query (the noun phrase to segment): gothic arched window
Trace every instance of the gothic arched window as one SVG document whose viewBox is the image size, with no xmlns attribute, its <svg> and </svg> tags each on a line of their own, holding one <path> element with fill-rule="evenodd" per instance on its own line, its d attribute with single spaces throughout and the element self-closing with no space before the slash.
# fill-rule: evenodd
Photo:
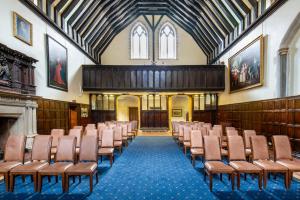
<svg viewBox="0 0 300 200">
<path fill-rule="evenodd" d="M 148 59 L 148 32 L 146 28 L 142 23 L 138 22 L 133 27 L 131 31 L 131 59 Z"/>
<path fill-rule="evenodd" d="M 171 24 L 168 22 L 166 22 L 161 28 L 159 32 L 159 58 L 162 59 L 176 59 L 176 33 L 175 29 L 172 24 Z"/>
</svg>

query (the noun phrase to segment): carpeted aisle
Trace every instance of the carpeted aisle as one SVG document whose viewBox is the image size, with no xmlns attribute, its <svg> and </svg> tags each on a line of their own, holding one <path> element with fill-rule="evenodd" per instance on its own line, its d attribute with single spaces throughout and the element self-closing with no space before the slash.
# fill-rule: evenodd
<svg viewBox="0 0 300 200">
<path fill-rule="evenodd" d="M 94 192 L 89 195 L 88 179 L 84 178 L 81 184 L 78 184 L 78 180 L 70 185 L 70 193 L 62 194 L 60 182 L 56 185 L 54 180 L 49 184 L 45 178 L 42 194 L 32 193 L 33 189 L 33 185 L 27 177 L 26 184 L 22 184 L 20 179 L 17 179 L 16 187 L 14 193 L 5 193 L 4 183 L 0 183 L 0 199 L 86 199 L 143 199 L 240 199 L 300 199 L 300 183 L 293 182 L 292 188 L 288 191 L 286 191 L 281 177 L 276 179 L 270 179 L 266 190 L 259 192 L 256 179 L 252 180 L 249 175 L 247 181 L 242 180 L 241 185 L 241 190 L 232 192 L 228 179 L 224 177 L 224 183 L 215 178 L 214 189 L 213 193 L 209 192 L 208 183 L 203 181 L 203 172 L 201 162 L 197 162 L 196 169 L 191 166 L 189 158 L 185 156 L 175 143 L 171 137 L 137 137 L 122 154 L 121 156 L 117 157 L 113 167 L 109 169 L 109 163 L 107 160 L 99 164 L 100 177 L 100 183 L 94 186 Z"/>
</svg>

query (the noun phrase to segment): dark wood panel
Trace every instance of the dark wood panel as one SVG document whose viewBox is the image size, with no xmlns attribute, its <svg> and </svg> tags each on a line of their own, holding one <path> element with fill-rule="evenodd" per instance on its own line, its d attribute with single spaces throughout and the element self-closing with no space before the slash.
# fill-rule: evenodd
<svg viewBox="0 0 300 200">
<path fill-rule="evenodd" d="M 99 110 L 92 110 L 91 113 L 91 121 L 94 123 L 109 121 L 116 120 L 116 113 L 115 111 Z"/>
<path fill-rule="evenodd" d="M 142 128 L 147 127 L 168 127 L 168 111 L 162 111 L 155 110 L 151 111 L 141 111 L 141 126 Z"/>
<path fill-rule="evenodd" d="M 216 111 L 206 111 L 198 110 L 194 110 L 192 116 L 192 121 L 197 121 L 202 122 L 215 124 L 216 120 Z"/>
<path fill-rule="evenodd" d="M 237 104 L 223 105 L 218 107 L 218 111 L 217 116 L 218 123 L 226 122 L 230 123 L 241 131 L 248 129 L 252 129 L 256 130 L 258 134 L 262 134 L 268 137 L 268 140 L 271 141 L 272 135 L 288 135 L 293 143 L 294 149 L 300 152 L 300 95 L 295 97 L 290 97 L 278 99 L 274 99 L 259 101 L 249 102 Z"/>
<path fill-rule="evenodd" d="M 225 82 L 225 65 L 214 65 L 206 66 L 208 65 L 166 66 L 110 66 L 96 65 L 91 66 L 87 65 L 83 67 L 83 90 L 88 91 L 154 91 L 220 91 L 224 90 Z"/>
</svg>

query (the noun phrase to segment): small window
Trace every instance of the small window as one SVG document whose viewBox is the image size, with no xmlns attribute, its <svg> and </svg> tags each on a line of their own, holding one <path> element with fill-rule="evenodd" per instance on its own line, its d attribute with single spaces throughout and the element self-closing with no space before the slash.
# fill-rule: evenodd
<svg viewBox="0 0 300 200">
<path fill-rule="evenodd" d="M 159 58 L 162 59 L 176 59 L 176 33 L 175 29 L 171 23 L 167 22 L 161 28 L 159 32 Z"/>
<path fill-rule="evenodd" d="M 142 23 L 138 22 L 132 29 L 131 34 L 131 59 L 148 59 L 148 32 L 146 28 Z"/>
</svg>

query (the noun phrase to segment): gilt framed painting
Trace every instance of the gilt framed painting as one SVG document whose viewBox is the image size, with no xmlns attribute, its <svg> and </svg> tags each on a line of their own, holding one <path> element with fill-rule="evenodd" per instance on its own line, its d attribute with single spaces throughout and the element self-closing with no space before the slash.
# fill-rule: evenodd
<svg viewBox="0 0 300 200">
<path fill-rule="evenodd" d="M 172 109 L 172 117 L 182 117 L 182 109 Z"/>
<path fill-rule="evenodd" d="M 263 75 L 264 69 L 264 54 L 263 36 L 260 36 L 253 41 L 234 55 L 229 60 L 229 67 L 230 89 L 231 93 L 240 91 L 256 87 L 263 85 L 264 73 Z"/>
<path fill-rule="evenodd" d="M 68 54 L 67 50 L 64 46 L 48 35 L 46 35 L 47 60 L 48 65 L 47 68 L 48 83 L 48 87 L 54 88 L 59 90 L 68 91 Z"/>
<path fill-rule="evenodd" d="M 13 33 L 14 37 L 15 37 L 27 44 L 31 46 L 32 46 L 32 24 L 28 21 L 15 12 L 13 12 Z"/>
</svg>

